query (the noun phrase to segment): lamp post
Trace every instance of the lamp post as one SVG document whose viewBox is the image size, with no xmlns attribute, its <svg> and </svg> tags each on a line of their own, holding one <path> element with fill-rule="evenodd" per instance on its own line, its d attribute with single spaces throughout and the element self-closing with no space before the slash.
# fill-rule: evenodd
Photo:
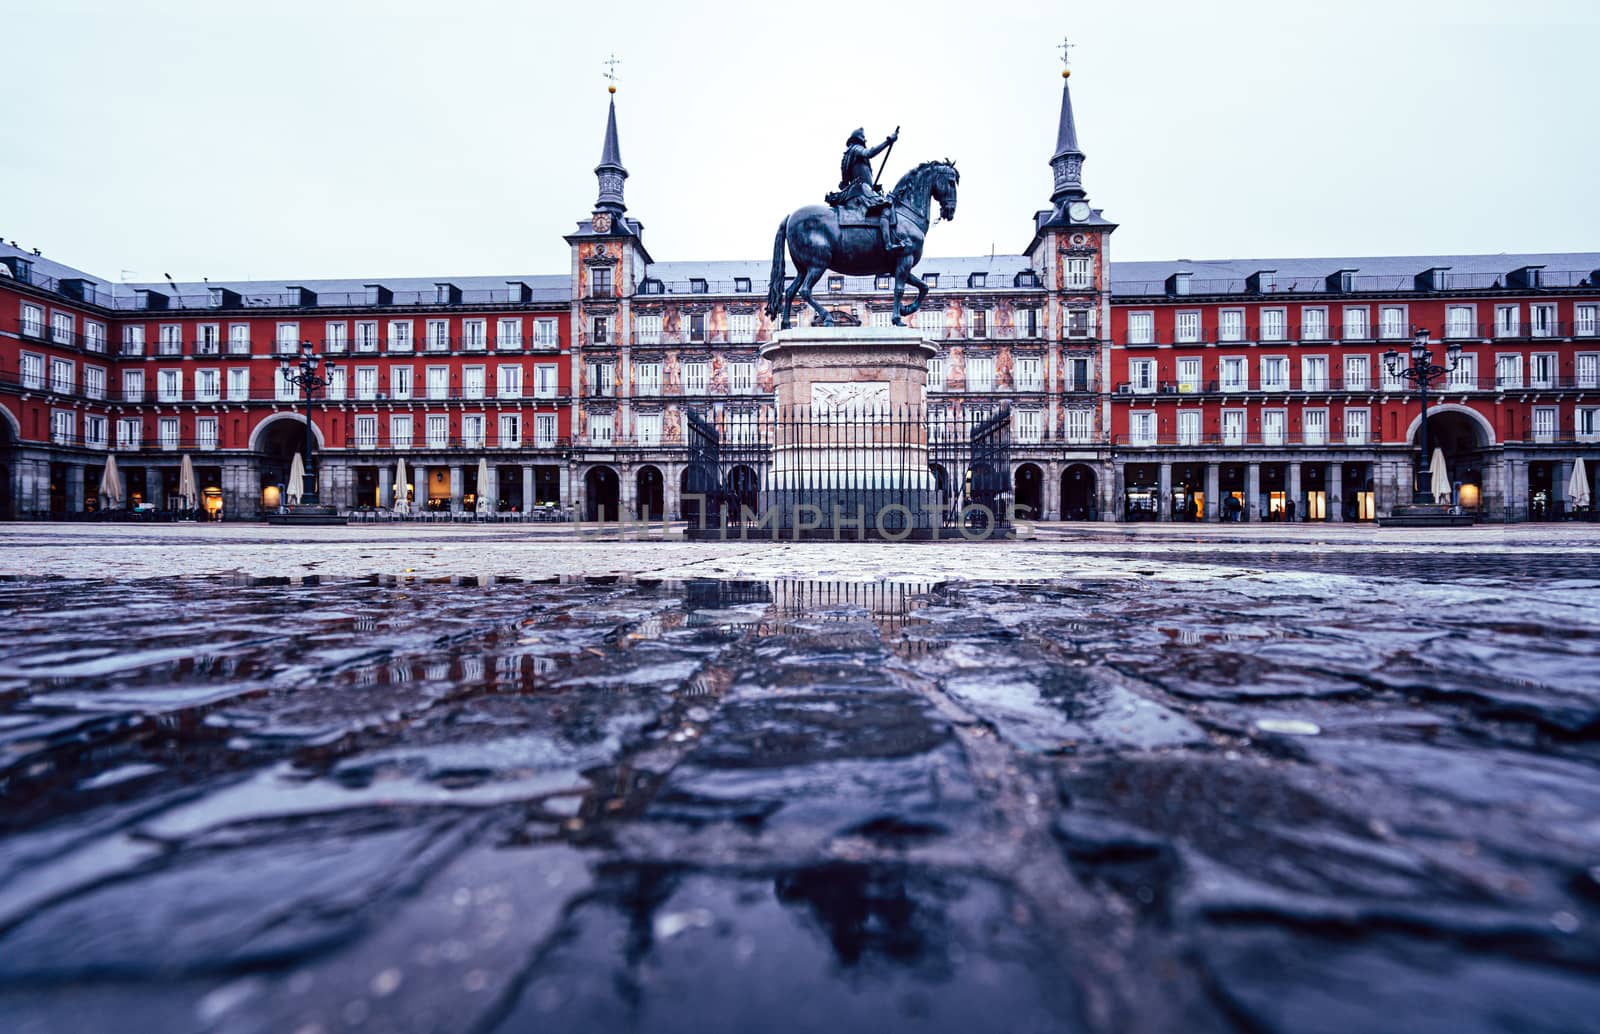
<svg viewBox="0 0 1600 1034">
<path fill-rule="evenodd" d="M 284 358 L 281 367 L 281 375 L 285 383 L 297 386 L 303 395 L 305 406 L 305 483 L 301 498 L 301 505 L 316 505 L 319 501 L 318 487 L 319 482 L 312 450 L 313 445 L 311 403 L 316 392 L 327 385 L 337 365 L 325 357 L 319 362 L 316 357 L 314 347 L 310 341 L 303 341 L 299 360 Z"/>
<path fill-rule="evenodd" d="M 1433 364 L 1434 353 L 1430 347 L 1430 332 L 1421 328 L 1415 332 L 1410 351 L 1409 364 L 1402 367 L 1403 354 L 1392 348 L 1383 355 L 1385 366 L 1391 375 L 1413 381 L 1418 387 L 1421 405 L 1421 457 L 1418 463 L 1413 498 L 1413 505 L 1428 505 L 1434 502 L 1429 485 L 1432 476 L 1427 466 L 1431 461 L 1428 439 L 1428 388 L 1434 382 L 1446 376 L 1459 366 L 1462 348 L 1460 341 L 1450 341 L 1446 347 L 1447 366 Z"/>
</svg>

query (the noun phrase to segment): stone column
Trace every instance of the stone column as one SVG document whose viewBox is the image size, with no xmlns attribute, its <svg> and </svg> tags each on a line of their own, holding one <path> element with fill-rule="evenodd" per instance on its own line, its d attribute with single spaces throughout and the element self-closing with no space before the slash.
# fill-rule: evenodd
<svg viewBox="0 0 1600 1034">
<path fill-rule="evenodd" d="M 463 507 L 464 479 L 464 470 L 462 466 L 454 465 L 449 468 L 450 509 L 452 513 L 461 512 Z"/>
<path fill-rule="evenodd" d="M 392 509 L 395 501 L 393 490 L 393 466 L 380 466 L 378 471 L 379 485 L 379 504 L 380 508 Z"/>
<path fill-rule="evenodd" d="M 1301 494 L 1301 463 L 1292 461 L 1288 466 L 1286 491 L 1287 499 L 1292 500 L 1294 504 L 1296 521 L 1304 520 L 1306 506 Z"/>
<path fill-rule="evenodd" d="M 1343 490 L 1342 463 L 1331 463 L 1327 465 L 1326 479 L 1328 520 L 1335 522 L 1344 522 L 1344 514 L 1342 494 Z"/>
<path fill-rule="evenodd" d="M 1159 464 L 1158 482 L 1159 486 L 1158 513 L 1158 521 L 1169 522 L 1173 519 L 1171 509 L 1172 481 L 1172 466 L 1170 462 L 1163 462 Z"/>
<path fill-rule="evenodd" d="M 1220 465 L 1216 463 L 1207 463 L 1205 470 L 1205 509 L 1204 520 L 1208 522 L 1220 522 L 1222 513 L 1221 503 L 1222 495 L 1220 484 Z"/>
<path fill-rule="evenodd" d="M 565 508 L 576 508 L 577 502 L 574 490 L 578 480 L 576 474 L 576 463 L 570 463 L 561 469 L 561 506 Z"/>
<path fill-rule="evenodd" d="M 1243 520 L 1253 522 L 1261 520 L 1260 479 L 1260 465 L 1256 462 L 1250 462 L 1246 464 L 1245 510 Z"/>
<path fill-rule="evenodd" d="M 1112 484 L 1113 495 L 1108 511 L 1109 519 L 1119 522 L 1125 521 L 1127 516 L 1126 507 L 1126 475 L 1125 470 L 1126 464 L 1120 463 L 1113 463 L 1113 469 L 1114 475 Z"/>
<path fill-rule="evenodd" d="M 619 464 L 618 469 L 618 476 L 619 482 L 618 493 L 620 512 L 619 516 L 624 518 L 637 513 L 637 488 L 636 475 L 631 464 Z"/>
<path fill-rule="evenodd" d="M 1043 511 L 1042 519 L 1049 521 L 1061 521 L 1060 464 L 1051 460 L 1046 466 L 1046 483 L 1042 488 L 1041 502 Z"/>
<path fill-rule="evenodd" d="M 523 492 L 523 513 L 531 513 L 535 505 L 534 494 L 534 467 L 524 464 L 521 469 Z"/>
</svg>

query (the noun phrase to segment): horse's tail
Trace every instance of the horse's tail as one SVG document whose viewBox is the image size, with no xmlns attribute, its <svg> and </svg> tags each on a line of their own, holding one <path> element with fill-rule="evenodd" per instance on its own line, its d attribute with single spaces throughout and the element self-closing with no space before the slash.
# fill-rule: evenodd
<svg viewBox="0 0 1600 1034">
<path fill-rule="evenodd" d="M 780 315 L 785 282 L 785 257 L 784 252 L 788 221 L 787 215 L 780 224 L 776 236 L 772 269 L 770 278 L 766 312 L 770 319 L 776 319 Z"/>
</svg>

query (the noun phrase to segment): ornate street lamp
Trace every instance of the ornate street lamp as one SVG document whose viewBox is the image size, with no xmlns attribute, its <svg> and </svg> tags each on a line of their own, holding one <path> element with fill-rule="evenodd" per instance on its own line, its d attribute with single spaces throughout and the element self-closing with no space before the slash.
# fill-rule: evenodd
<svg viewBox="0 0 1600 1034">
<path fill-rule="evenodd" d="M 1418 463 L 1413 498 L 1413 505 L 1428 505 L 1434 503 L 1430 485 L 1431 473 L 1427 466 L 1431 461 L 1428 439 L 1428 388 L 1434 382 L 1446 376 L 1459 366 L 1462 348 L 1460 341 L 1450 341 L 1446 348 L 1447 366 L 1433 364 L 1434 353 L 1430 347 L 1430 331 L 1419 328 L 1415 333 L 1410 350 L 1409 365 L 1402 366 L 1402 354 L 1393 348 L 1383 354 L 1385 366 L 1391 376 L 1405 378 L 1417 384 L 1420 396 L 1421 412 L 1420 459 Z"/>
<path fill-rule="evenodd" d="M 298 386 L 305 401 L 305 473 L 301 504 L 305 506 L 315 506 L 319 503 L 317 470 L 313 455 L 313 443 L 311 405 L 314 394 L 327 385 L 336 367 L 334 362 L 324 357 L 319 364 L 311 341 L 303 341 L 299 360 L 284 358 L 281 367 L 281 375 L 285 383 Z"/>
</svg>

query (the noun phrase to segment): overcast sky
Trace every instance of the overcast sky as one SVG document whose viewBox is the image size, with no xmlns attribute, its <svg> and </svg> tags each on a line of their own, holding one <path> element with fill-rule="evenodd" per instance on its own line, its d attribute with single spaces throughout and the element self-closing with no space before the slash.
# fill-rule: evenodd
<svg viewBox="0 0 1600 1034">
<path fill-rule="evenodd" d="M 1590 0 L 1498 2 L 1174 3 L 923 1 L 912 3 L 475 2 L 0 0 L 7 44 L 6 102 L 0 106 L 0 236 L 110 279 L 257 279 L 566 272 L 564 235 L 591 209 L 607 99 L 602 61 L 613 50 L 620 60 L 617 101 L 629 205 L 656 260 L 767 257 L 779 218 L 834 186 L 847 132 L 862 124 L 875 139 L 901 125 L 886 180 L 922 159 L 955 157 L 963 174 L 957 219 L 932 230 L 932 255 L 1016 252 L 1028 241 L 1031 212 L 1046 205 L 1061 84 L 1057 43 L 1074 39 L 1072 87 L 1091 201 L 1117 223 L 1113 257 L 1139 259 L 1600 250 L 1595 55 L 1600 6 Z"/>
</svg>

